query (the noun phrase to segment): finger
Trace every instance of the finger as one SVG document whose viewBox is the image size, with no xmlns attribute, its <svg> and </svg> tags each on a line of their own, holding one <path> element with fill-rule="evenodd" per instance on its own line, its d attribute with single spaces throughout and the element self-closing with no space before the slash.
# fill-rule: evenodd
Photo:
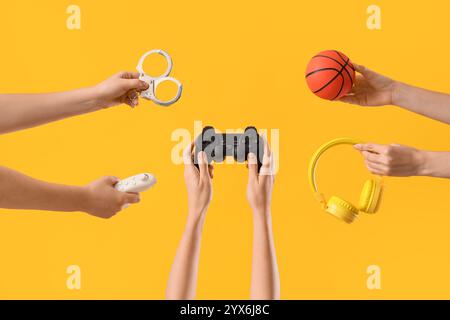
<svg viewBox="0 0 450 320">
<path fill-rule="evenodd" d="M 203 179 L 209 178 L 207 177 L 209 176 L 208 169 L 208 163 L 206 154 L 204 151 L 200 151 L 198 154 L 198 162 L 200 174 L 200 178 Z"/>
<path fill-rule="evenodd" d="M 253 180 L 257 180 L 258 176 L 258 167 L 257 156 L 253 153 L 249 153 L 247 157 L 247 164 L 249 172 L 249 179 Z"/>
<path fill-rule="evenodd" d="M 372 72 L 372 71 L 363 65 L 358 64 L 354 63 L 353 64 L 354 68 L 355 66 L 355 70 L 364 76 L 365 76 Z"/>
<path fill-rule="evenodd" d="M 354 82 L 354 86 L 351 88 L 350 93 L 357 94 L 366 92 L 368 88 L 368 83 L 366 78 L 361 74 L 356 74 Z"/>
<path fill-rule="evenodd" d="M 138 203 L 140 200 L 140 195 L 137 193 L 125 193 L 123 197 L 123 203 L 125 204 L 129 204 Z"/>
<path fill-rule="evenodd" d="M 380 160 L 381 156 L 379 154 L 363 150 L 361 153 L 367 162 L 368 161 L 374 162 L 376 163 L 380 163 Z"/>
<path fill-rule="evenodd" d="M 393 143 L 389 145 L 392 145 L 390 146 L 397 147 L 408 147 L 405 145 L 394 143 Z"/>
<path fill-rule="evenodd" d="M 370 172 L 371 173 L 375 175 L 381 176 L 385 176 L 386 174 L 383 172 L 378 170 L 372 169 L 368 167 L 368 169 Z"/>
<path fill-rule="evenodd" d="M 192 154 L 194 146 L 194 142 L 191 142 L 191 143 L 187 145 L 183 152 L 183 161 L 185 165 L 193 165 L 193 161 Z"/>
<path fill-rule="evenodd" d="M 360 65 L 353 63 L 354 66 L 356 71 L 363 75 L 366 78 L 370 78 L 377 74 L 377 73 L 362 65 Z"/>
<path fill-rule="evenodd" d="M 208 169 L 209 173 L 211 179 L 213 179 L 214 175 L 214 169 L 213 165 L 209 164 L 211 165 L 208 165 Z"/>
<path fill-rule="evenodd" d="M 147 83 L 138 79 L 123 79 L 122 81 L 122 85 L 123 89 L 127 91 L 131 90 L 135 90 L 139 92 L 142 91 L 147 90 L 149 86 Z"/>
<path fill-rule="evenodd" d="M 133 108 L 137 106 L 139 103 L 138 94 L 136 90 L 132 90 L 128 92 L 125 103 L 131 107 Z"/>
<path fill-rule="evenodd" d="M 360 104 L 360 100 L 358 96 L 352 95 L 347 95 L 338 99 L 338 101 L 344 102 L 346 103 L 358 105 Z"/>
<path fill-rule="evenodd" d="M 273 156 L 270 150 L 269 145 L 266 139 L 264 137 L 264 153 L 263 157 L 262 164 L 259 174 L 264 176 L 269 175 L 273 175 Z"/>
<path fill-rule="evenodd" d="M 365 144 L 358 144 L 354 145 L 355 148 L 360 151 L 367 151 L 380 154 L 385 152 L 386 151 L 388 147 L 385 145 L 376 144 L 372 143 L 367 143 Z"/>
<path fill-rule="evenodd" d="M 124 79 L 139 79 L 139 73 L 135 72 L 123 71 L 117 74 L 118 77 Z"/>
<path fill-rule="evenodd" d="M 116 183 L 120 181 L 120 179 L 118 177 L 114 176 L 106 176 L 102 178 L 102 181 L 106 183 L 107 185 L 111 185 L 112 186 L 116 184 Z"/>
<path fill-rule="evenodd" d="M 362 154 L 366 161 L 383 165 L 387 165 L 388 164 L 388 160 L 386 156 L 384 155 L 380 155 L 380 154 L 367 151 L 361 151 Z"/>
<path fill-rule="evenodd" d="M 264 136 L 263 135 L 264 147 L 264 155 L 271 156 L 271 151 L 266 137 Z"/>
<path fill-rule="evenodd" d="M 372 173 L 378 175 L 386 175 L 388 171 L 388 167 L 382 164 L 366 161 L 365 163 L 368 170 Z"/>
<path fill-rule="evenodd" d="M 124 104 L 128 105 L 129 107 L 134 108 L 138 105 L 138 102 L 133 100 L 131 100 L 127 97 L 124 102 Z"/>
</svg>

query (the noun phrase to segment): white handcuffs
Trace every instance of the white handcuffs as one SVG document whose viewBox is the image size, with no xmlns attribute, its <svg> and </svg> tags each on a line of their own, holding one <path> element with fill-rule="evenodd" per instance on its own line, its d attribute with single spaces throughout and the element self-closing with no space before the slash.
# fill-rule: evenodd
<svg viewBox="0 0 450 320">
<path fill-rule="evenodd" d="M 155 49 L 147 52 L 142 56 L 138 63 L 137 70 L 139 73 L 139 79 L 149 84 L 149 88 L 141 93 L 142 97 L 162 106 L 168 106 L 178 101 L 181 96 L 182 92 L 182 85 L 180 81 L 176 79 L 168 76 L 172 69 L 172 60 L 168 53 L 163 50 L 159 49 Z M 165 57 L 168 65 L 166 71 L 161 75 L 157 77 L 153 77 L 146 74 L 143 69 L 143 63 L 146 58 L 152 54 L 159 54 Z M 156 97 L 156 90 L 159 84 L 165 81 L 169 81 L 173 82 L 178 86 L 178 90 L 174 98 L 170 100 L 166 101 L 162 101 Z"/>
</svg>

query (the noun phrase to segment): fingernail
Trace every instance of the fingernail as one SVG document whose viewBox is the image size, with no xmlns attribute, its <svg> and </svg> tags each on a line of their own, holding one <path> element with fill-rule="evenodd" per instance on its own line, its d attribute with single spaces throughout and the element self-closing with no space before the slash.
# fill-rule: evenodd
<svg viewBox="0 0 450 320">
<path fill-rule="evenodd" d="M 354 147 L 355 148 L 359 150 L 361 148 L 361 144 L 355 144 Z"/>
<path fill-rule="evenodd" d="M 122 210 L 123 210 L 129 207 L 131 205 L 129 204 L 125 204 L 122 206 Z"/>
<path fill-rule="evenodd" d="M 141 81 L 141 89 L 145 89 L 144 90 L 148 88 L 149 86 L 145 81 Z"/>
</svg>

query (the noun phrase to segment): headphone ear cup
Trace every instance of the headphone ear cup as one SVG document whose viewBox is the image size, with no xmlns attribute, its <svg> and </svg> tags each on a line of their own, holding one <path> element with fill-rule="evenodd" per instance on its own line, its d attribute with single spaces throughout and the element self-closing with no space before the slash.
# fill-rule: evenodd
<svg viewBox="0 0 450 320">
<path fill-rule="evenodd" d="M 336 196 L 332 196 L 329 200 L 327 204 L 326 212 L 327 212 L 340 219 L 347 223 L 351 223 L 355 220 L 358 215 L 359 210 L 349 202 L 343 199 Z"/>
<path fill-rule="evenodd" d="M 378 209 L 381 202 L 382 193 L 383 189 L 381 182 L 372 179 L 366 181 L 363 187 L 360 198 L 359 203 L 359 210 L 366 213 L 375 213 Z"/>
</svg>

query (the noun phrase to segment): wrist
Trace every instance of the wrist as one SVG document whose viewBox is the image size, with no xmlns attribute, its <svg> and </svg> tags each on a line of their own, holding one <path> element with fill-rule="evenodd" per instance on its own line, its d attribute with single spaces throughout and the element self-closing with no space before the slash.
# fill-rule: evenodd
<svg viewBox="0 0 450 320">
<path fill-rule="evenodd" d="M 269 206 L 268 207 L 254 208 L 253 211 L 253 215 L 255 219 L 260 219 L 266 220 L 271 218 L 271 210 Z"/>
<path fill-rule="evenodd" d="M 101 90 L 96 86 L 92 86 L 82 89 L 85 93 L 86 100 L 85 102 L 90 112 L 91 111 L 96 111 L 106 107 L 106 106 L 103 105 L 102 98 Z"/>
<path fill-rule="evenodd" d="M 436 152 L 429 151 L 419 150 L 420 158 L 420 162 L 418 173 L 417 175 L 422 176 L 433 176 L 435 175 L 433 163 L 437 156 Z"/>
<path fill-rule="evenodd" d="M 73 211 L 78 211 L 88 213 L 90 212 L 91 205 L 93 197 L 92 191 L 86 186 L 76 186 L 78 187 L 74 187 L 74 192 L 73 190 L 76 206 L 75 204 L 76 209 Z"/>
<path fill-rule="evenodd" d="M 194 223 L 194 222 L 197 223 L 202 221 L 207 212 L 208 208 L 208 206 L 201 208 L 196 208 L 188 207 L 188 220 Z"/>
<path fill-rule="evenodd" d="M 403 106 L 405 97 L 406 96 L 408 95 L 407 90 L 408 92 L 409 85 L 406 84 L 398 81 L 394 81 L 392 85 L 391 94 L 391 104 L 397 106 Z"/>
<path fill-rule="evenodd" d="M 206 212 L 204 213 L 193 212 L 189 212 L 187 221 L 186 226 L 186 232 L 199 233 L 203 230 L 203 227 L 205 219 Z"/>
</svg>

